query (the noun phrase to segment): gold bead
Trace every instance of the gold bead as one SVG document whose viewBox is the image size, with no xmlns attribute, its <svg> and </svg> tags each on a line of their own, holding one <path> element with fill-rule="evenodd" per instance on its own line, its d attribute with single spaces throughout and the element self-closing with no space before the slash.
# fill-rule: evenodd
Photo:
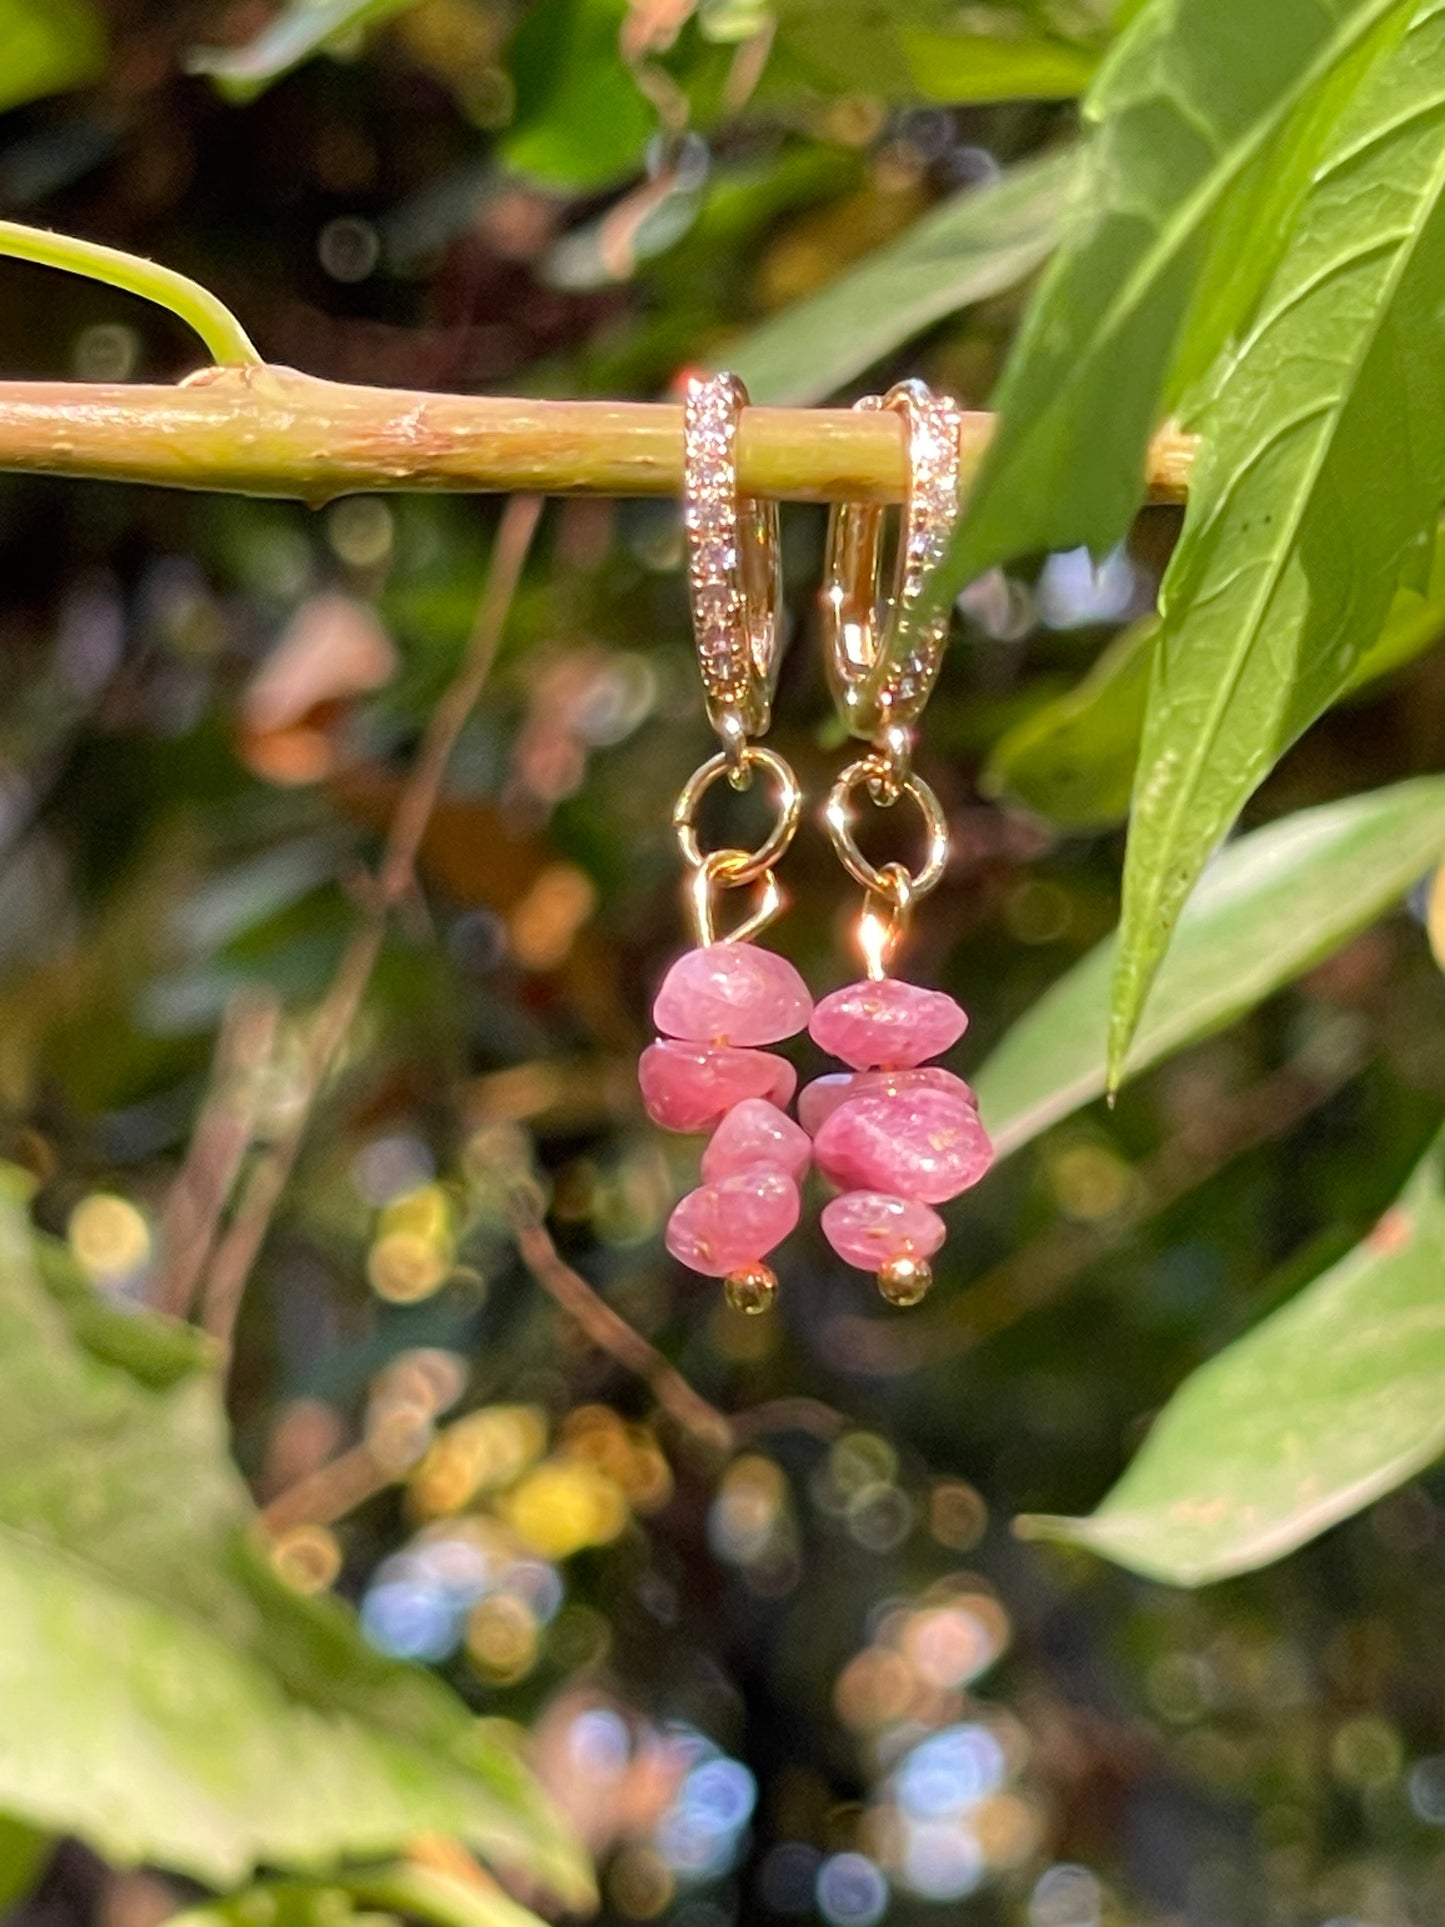
<svg viewBox="0 0 1445 1927">
<path fill-rule="evenodd" d="M 771 1268 L 763 1264 L 756 1264 L 734 1271 L 725 1279 L 725 1293 L 728 1304 L 735 1310 L 750 1316 L 755 1316 L 769 1311 L 773 1305 L 778 1291 L 778 1280 Z"/>
<path fill-rule="evenodd" d="M 932 1267 L 925 1260 L 902 1257 L 891 1262 L 878 1272 L 877 1281 L 880 1292 L 889 1303 L 901 1307 L 908 1307 L 920 1303 L 933 1285 Z"/>
</svg>

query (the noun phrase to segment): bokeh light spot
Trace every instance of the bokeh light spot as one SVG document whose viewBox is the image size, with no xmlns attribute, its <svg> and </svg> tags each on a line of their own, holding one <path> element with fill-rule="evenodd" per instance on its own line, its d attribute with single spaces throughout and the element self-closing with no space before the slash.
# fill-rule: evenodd
<svg viewBox="0 0 1445 1927">
<path fill-rule="evenodd" d="M 819 1911 L 832 1927 L 875 1927 L 887 1910 L 889 1895 L 888 1882 L 878 1865 L 860 1852 L 845 1852 L 829 1856 L 819 1869 L 816 1884 L 816 1903 Z"/>
<path fill-rule="evenodd" d="M 385 1233 L 372 1247 L 367 1259 L 367 1279 L 379 1297 L 393 1303 L 414 1303 L 433 1295 L 445 1281 L 451 1269 L 450 1253 L 422 1235 L 404 1230 Z"/>
<path fill-rule="evenodd" d="M 536 1552 L 548 1558 L 565 1558 L 585 1547 L 608 1543 L 624 1530 L 630 1515 L 625 1495 L 613 1480 L 591 1465 L 555 1459 L 535 1468 L 507 1498 L 506 1515 L 517 1534 Z"/>
<path fill-rule="evenodd" d="M 985 1726 L 970 1721 L 942 1730 L 911 1750 L 895 1773 L 897 1800 L 902 1813 L 915 1820 L 930 1820 L 965 1812 L 1002 1784 L 1008 1771 L 1003 1749 L 997 1737 Z"/>
<path fill-rule="evenodd" d="M 462 1627 L 461 1615 L 442 1589 L 416 1579 L 399 1577 L 374 1584 L 361 1603 L 361 1627 L 370 1643 L 383 1653 L 396 1658 L 437 1662 L 450 1656 L 460 1644 Z"/>
<path fill-rule="evenodd" d="M 270 1547 L 270 1560 L 274 1569 L 293 1590 L 306 1594 L 320 1593 L 330 1587 L 339 1575 L 342 1564 L 341 1549 L 334 1533 L 322 1525 L 306 1523 L 295 1526 L 278 1536 Z"/>
<path fill-rule="evenodd" d="M 764 1859 L 759 1878 L 759 1889 L 764 1903 L 771 1911 L 791 1915 L 806 1915 L 813 1910 L 819 1868 L 822 1856 L 817 1849 L 803 1842 L 789 1842 L 773 1848 Z"/>
<path fill-rule="evenodd" d="M 1102 1917 L 1104 1896 L 1099 1882 L 1087 1868 L 1073 1864 L 1059 1864 L 1048 1869 L 1037 1882 L 1030 1897 L 1028 1913 L 1029 1927 L 1099 1927 Z"/>
<path fill-rule="evenodd" d="M 94 1193 L 75 1207 L 68 1221 L 68 1237 L 72 1252 L 91 1277 L 100 1283 L 120 1283 L 135 1275 L 148 1263 L 152 1248 L 151 1230 L 142 1212 L 128 1200 L 114 1194 Z"/>
<path fill-rule="evenodd" d="M 966 1828 L 956 1823 L 934 1821 L 908 1827 L 900 1871 L 905 1884 L 925 1899 L 942 1902 L 960 1899 L 979 1887 L 986 1870 L 986 1862 L 977 1838 Z"/>
<path fill-rule="evenodd" d="M 1407 1781 L 1408 1795 L 1412 1809 L 1420 1819 L 1431 1825 L 1445 1826 L 1445 1753 L 1420 1760 L 1411 1767 Z"/>
<path fill-rule="evenodd" d="M 466 1649 L 476 1671 L 491 1684 L 512 1684 L 526 1676 L 536 1661 L 540 1633 L 536 1616 L 524 1600 L 511 1592 L 499 1592 L 480 1601 L 469 1616 L 466 1632 Z"/>
</svg>

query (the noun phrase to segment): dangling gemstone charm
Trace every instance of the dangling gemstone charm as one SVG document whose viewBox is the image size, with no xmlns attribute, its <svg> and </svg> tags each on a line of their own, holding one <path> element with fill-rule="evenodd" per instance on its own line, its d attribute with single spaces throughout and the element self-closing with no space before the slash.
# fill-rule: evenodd
<svg viewBox="0 0 1445 1927">
<path fill-rule="evenodd" d="M 724 1278 L 729 1302 L 741 1312 L 758 1313 L 772 1305 L 778 1280 L 764 1260 L 795 1227 L 800 1213 L 799 1185 L 811 1159 L 811 1139 L 784 1111 L 797 1086 L 793 1067 L 766 1048 L 805 1030 L 813 1000 L 794 966 L 752 943 L 783 906 L 774 872 L 797 830 L 802 801 L 793 772 L 781 758 L 747 739 L 767 729 L 779 655 L 781 589 L 776 506 L 739 498 L 734 444 L 746 394 L 738 379 L 723 374 L 692 385 L 684 409 L 685 489 L 690 591 L 699 665 L 710 719 L 724 746 L 685 784 L 674 812 L 674 830 L 691 879 L 688 895 L 697 945 L 670 965 L 653 1005 L 659 1040 L 642 1053 L 639 1078 L 648 1115 L 666 1130 L 714 1133 L 702 1157 L 702 1183 L 675 1206 L 665 1231 L 668 1251 L 700 1274 Z M 758 769 L 771 778 L 777 793 L 777 821 L 758 849 L 702 851 L 695 823 L 701 798 L 719 779 L 746 790 Z M 715 895 L 757 885 L 756 907 L 719 940 Z"/>
<path fill-rule="evenodd" d="M 898 1306 L 918 1303 L 932 1283 L 929 1261 L 945 1241 L 945 1225 L 933 1208 L 978 1183 L 994 1155 L 969 1086 L 949 1072 L 918 1061 L 959 1038 L 967 1022 L 963 1011 L 950 997 L 887 979 L 851 986 L 819 1002 L 810 1027 L 813 1038 L 859 1067 L 851 1076 L 820 1079 L 805 1092 L 799 1109 L 814 1127 L 814 1154 L 820 1171 L 843 1192 L 822 1211 L 822 1229 L 832 1247 L 846 1263 L 876 1272 L 882 1294 Z M 894 1021 L 904 1009 L 917 1015 L 910 1025 Z M 884 1069 L 877 1061 L 890 1056 L 898 1068 Z"/>
<path fill-rule="evenodd" d="M 919 607 L 929 571 L 943 555 L 958 508 L 958 419 L 955 407 L 912 382 L 857 405 L 894 409 L 908 430 L 910 481 L 891 592 L 879 597 L 883 516 L 871 505 L 843 504 L 832 515 L 822 613 L 832 686 L 843 721 L 872 748 L 839 774 L 824 819 L 842 865 L 866 892 L 857 932 L 869 976 L 820 1000 L 809 1023 L 813 1039 L 853 1069 L 813 1081 L 800 1096 L 799 1111 L 821 1173 L 841 1191 L 822 1211 L 823 1234 L 844 1262 L 875 1273 L 884 1297 L 897 1306 L 919 1303 L 932 1284 L 931 1260 L 944 1243 L 945 1226 L 935 1207 L 979 1182 L 994 1157 L 971 1089 L 953 1073 L 926 1061 L 950 1050 L 964 1034 L 968 1017 L 952 996 L 888 977 L 887 969 L 915 903 L 941 882 L 949 854 L 948 825 L 938 798 L 912 769 L 913 732 L 938 673 L 947 636 L 947 610 Z M 863 793 L 885 810 L 907 796 L 923 817 L 927 856 L 916 874 L 897 861 L 878 867 L 862 854 L 852 830 L 854 797 Z"/>
<path fill-rule="evenodd" d="M 714 1131 L 702 1159 L 703 1184 L 678 1203 L 668 1222 L 665 1244 L 675 1258 L 702 1274 L 724 1278 L 733 1307 L 752 1314 L 770 1308 L 777 1278 L 763 1260 L 797 1225 L 800 1212 L 799 1183 L 811 1160 L 811 1141 L 783 1110 L 797 1082 L 790 1065 L 756 1045 L 776 1043 L 805 1029 L 813 1004 L 802 978 L 784 958 L 749 945 L 724 940 L 688 951 L 671 966 L 655 999 L 653 1014 L 659 1030 L 672 1033 L 645 1051 L 638 1070 L 648 1114 L 667 1129 Z"/>
<path fill-rule="evenodd" d="M 782 1110 L 792 1097 L 797 1077 L 786 1061 L 753 1045 L 782 1041 L 805 1028 L 813 1004 L 797 970 L 778 955 L 726 940 L 687 952 L 668 971 L 653 1007 L 658 1028 L 673 1032 L 645 1051 L 638 1071 L 649 1116 L 666 1128 L 714 1132 L 702 1158 L 703 1184 L 682 1199 L 669 1218 L 665 1243 L 674 1257 L 704 1275 L 725 1278 L 730 1304 L 751 1314 L 769 1309 L 776 1292 L 776 1276 L 763 1261 L 796 1226 L 800 1212 L 799 1183 L 812 1156 L 809 1136 Z"/>
</svg>

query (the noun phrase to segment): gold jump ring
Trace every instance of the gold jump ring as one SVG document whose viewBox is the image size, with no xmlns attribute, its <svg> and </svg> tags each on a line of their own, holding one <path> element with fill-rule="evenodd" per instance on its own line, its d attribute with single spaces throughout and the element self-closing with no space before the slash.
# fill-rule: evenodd
<svg viewBox="0 0 1445 1927">
<path fill-rule="evenodd" d="M 755 851 L 702 852 L 694 818 L 705 794 L 720 779 L 734 777 L 734 765 L 726 751 L 720 752 L 698 767 L 680 792 L 673 813 L 673 825 L 684 860 L 696 871 L 724 856 L 727 864 L 713 871 L 714 879 L 731 888 L 758 880 L 772 870 L 782 858 L 796 834 L 801 815 L 802 793 L 791 766 L 771 749 L 749 743 L 739 752 L 738 769 L 744 774 L 758 768 L 772 778 L 777 791 L 777 816 L 769 835 Z"/>
<path fill-rule="evenodd" d="M 838 776 L 825 806 L 824 819 L 835 849 L 846 870 L 865 890 L 905 911 L 911 902 L 932 892 L 943 878 L 949 857 L 948 825 L 943 808 L 933 788 L 912 772 L 896 782 L 896 796 L 908 796 L 922 815 L 927 840 L 924 864 L 915 875 L 894 862 L 878 867 L 863 856 L 853 835 L 853 794 L 864 786 L 880 797 L 891 773 L 885 757 L 870 754 L 848 765 Z M 901 896 L 901 880 L 906 878 L 906 894 Z"/>
</svg>

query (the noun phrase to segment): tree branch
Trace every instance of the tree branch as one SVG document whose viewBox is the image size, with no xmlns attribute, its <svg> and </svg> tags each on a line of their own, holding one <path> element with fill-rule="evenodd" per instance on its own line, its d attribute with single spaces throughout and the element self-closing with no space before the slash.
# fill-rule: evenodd
<svg viewBox="0 0 1445 1927">
<path fill-rule="evenodd" d="M 365 1442 L 355 1444 L 309 1474 L 284 1489 L 262 1509 L 260 1516 L 266 1531 L 275 1536 L 301 1524 L 331 1525 L 399 1480 L 398 1472 L 380 1467 Z"/>
<path fill-rule="evenodd" d="M 273 364 L 206 369 L 179 385 L 0 382 L 0 469 L 299 499 L 315 505 L 361 490 L 444 490 L 638 496 L 681 494 L 683 413 L 679 405 L 466 396 L 342 385 Z M 900 501 L 906 485 L 905 433 L 891 412 L 753 407 L 744 411 L 737 445 L 742 492 L 791 500 Z M 1156 500 L 1183 500 L 1194 439 L 1167 428 L 1151 446 L 1147 479 Z M 961 431 L 964 476 L 974 473 L 993 426 L 990 414 L 968 413 Z"/>
<path fill-rule="evenodd" d="M 175 1317 L 188 1318 L 223 1216 L 253 1138 L 262 1090 L 261 1075 L 271 1055 L 279 1014 L 277 1000 L 267 992 L 246 989 L 232 999 L 223 1018 L 207 1090 L 192 1136 L 186 1160 L 170 1187 L 161 1216 L 162 1268 L 151 1298 L 157 1309 Z"/>
<path fill-rule="evenodd" d="M 733 1421 L 700 1395 L 662 1353 L 619 1316 L 559 1254 L 526 1189 L 519 1186 L 511 1202 L 512 1229 L 517 1249 L 530 1275 L 599 1349 L 646 1382 L 660 1405 L 686 1433 L 715 1452 L 728 1453 L 734 1444 Z"/>
<path fill-rule="evenodd" d="M 518 496 L 507 505 L 497 536 L 490 571 L 468 648 L 459 671 L 431 715 L 419 753 L 398 800 L 375 881 L 364 894 L 362 920 L 348 944 L 312 1024 L 301 1091 L 287 1129 L 270 1144 L 251 1168 L 231 1223 L 217 1245 L 207 1274 L 202 1320 L 207 1331 L 229 1345 L 246 1282 L 298 1157 L 314 1105 L 359 1009 L 383 941 L 390 911 L 413 887 L 415 861 L 458 738 L 485 685 L 500 642 L 542 507 L 539 498 Z"/>
</svg>

